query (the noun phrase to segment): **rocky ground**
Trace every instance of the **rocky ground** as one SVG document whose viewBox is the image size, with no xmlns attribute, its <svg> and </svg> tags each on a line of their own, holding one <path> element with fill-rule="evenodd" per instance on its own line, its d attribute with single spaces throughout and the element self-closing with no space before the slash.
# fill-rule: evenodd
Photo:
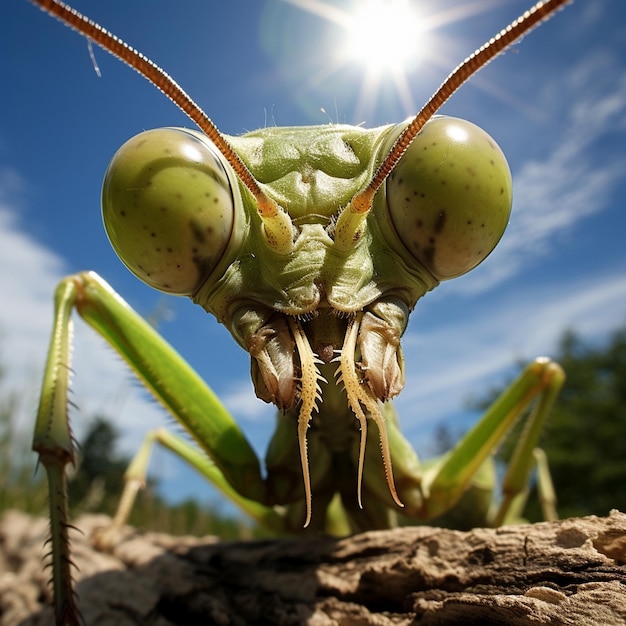
<svg viewBox="0 0 626 626">
<path fill-rule="evenodd" d="M 590 517 L 559 522 L 459 532 L 428 527 L 415 527 L 367 533 L 340 540 L 323 537 L 229 543 L 212 538 L 183 538 L 126 529 L 113 550 L 106 554 L 93 548 L 92 531 L 110 520 L 87 515 L 76 522 L 82 532 L 73 534 L 73 555 L 79 570 L 75 577 L 80 609 L 86 625 L 181 625 L 308 624 L 312 626 L 351 625 L 467 624 L 518 626 L 544 624 L 601 625 L 626 624 L 626 515 L 615 511 L 605 518 Z M 0 626 L 52 625 L 48 571 L 43 567 L 47 521 L 11 511 L 0 518 Z"/>
</svg>

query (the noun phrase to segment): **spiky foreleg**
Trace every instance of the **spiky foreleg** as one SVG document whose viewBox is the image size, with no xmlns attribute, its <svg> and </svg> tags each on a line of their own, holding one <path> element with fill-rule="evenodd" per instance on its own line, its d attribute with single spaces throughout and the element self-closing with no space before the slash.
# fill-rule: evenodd
<svg viewBox="0 0 626 626">
<path fill-rule="evenodd" d="M 70 374 L 71 313 L 76 297 L 76 285 L 69 278 L 60 284 L 55 293 L 55 311 L 52 335 L 44 374 L 43 385 L 32 448 L 39 454 L 39 459 L 47 474 L 49 490 L 50 525 L 50 564 L 52 572 L 56 625 L 61 626 L 74 626 L 80 623 L 79 615 L 72 586 L 72 565 L 68 533 L 69 528 L 68 503 L 66 485 L 66 466 L 75 462 L 74 444 L 69 427 L 67 398 Z"/>
</svg>

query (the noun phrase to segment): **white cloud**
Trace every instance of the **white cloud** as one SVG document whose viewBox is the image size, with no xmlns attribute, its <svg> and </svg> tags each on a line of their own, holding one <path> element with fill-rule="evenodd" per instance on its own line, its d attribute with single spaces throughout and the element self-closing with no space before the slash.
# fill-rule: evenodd
<svg viewBox="0 0 626 626">
<path fill-rule="evenodd" d="M 246 422 L 272 424 L 276 410 L 274 406 L 266 403 L 256 397 L 254 390 L 252 381 L 248 378 L 243 379 L 231 384 L 220 398 L 229 411 L 241 421 Z"/>
</svg>

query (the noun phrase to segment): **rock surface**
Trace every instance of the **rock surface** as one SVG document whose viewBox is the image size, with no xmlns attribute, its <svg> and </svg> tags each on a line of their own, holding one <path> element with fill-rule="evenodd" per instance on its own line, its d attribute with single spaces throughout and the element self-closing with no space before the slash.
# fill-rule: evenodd
<svg viewBox="0 0 626 626">
<path fill-rule="evenodd" d="M 108 518 L 89 516 L 79 518 L 73 540 L 73 554 L 77 566 L 76 587 L 85 625 L 243 625 L 253 624 L 330 626 L 335 625 L 410 625 L 470 624 L 515 626 L 544 624 L 609 626 L 626 624 L 626 515 L 615 511 L 605 518 L 589 517 L 558 522 L 461 532 L 427 527 L 413 527 L 367 533 L 344 539 L 320 537 L 242 542 L 221 542 L 215 538 L 192 538 L 125 530 L 111 553 L 95 551 L 91 537 L 94 528 L 107 524 Z M 47 521 L 11 511 L 0 518 L 0 626 L 52 625 L 48 583 L 49 571 L 43 567 Z"/>
</svg>

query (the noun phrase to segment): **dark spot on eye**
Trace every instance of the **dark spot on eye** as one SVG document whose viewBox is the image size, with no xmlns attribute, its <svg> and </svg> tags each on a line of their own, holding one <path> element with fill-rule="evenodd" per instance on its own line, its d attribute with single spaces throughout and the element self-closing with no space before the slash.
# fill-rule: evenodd
<svg viewBox="0 0 626 626">
<path fill-rule="evenodd" d="M 218 198 L 214 198 L 213 201 L 214 204 L 218 204 L 219 201 Z"/>
<path fill-rule="evenodd" d="M 205 229 L 207 233 L 207 234 L 211 235 L 215 232 L 214 231 L 213 227 L 209 226 Z"/>
<path fill-rule="evenodd" d="M 155 251 L 159 253 L 161 252 L 161 248 L 160 247 L 156 247 L 155 250 Z"/>
<path fill-rule="evenodd" d="M 436 247 L 433 246 L 426 248 L 423 253 L 424 259 L 429 265 L 432 264 L 434 258 L 435 252 L 435 248 Z"/>
<path fill-rule="evenodd" d="M 481 228 L 485 228 L 485 223 L 481 223 Z"/>
<path fill-rule="evenodd" d="M 208 259 L 199 257 L 194 255 L 192 258 L 192 260 L 196 266 L 198 272 L 198 276 L 202 278 L 207 277 L 211 273 L 212 265 Z"/>
<path fill-rule="evenodd" d="M 446 185 L 446 180 L 442 179 L 440 182 L 441 185 L 444 186 Z"/>
<path fill-rule="evenodd" d="M 155 236 L 156 238 L 156 234 L 155 232 L 151 232 L 150 235 L 150 236 L 154 238 Z"/>
<path fill-rule="evenodd" d="M 167 250 L 168 253 L 172 253 L 173 251 L 174 250 L 170 247 L 168 247 Z"/>
<path fill-rule="evenodd" d="M 160 206 L 159 208 L 162 213 L 166 213 L 167 211 L 167 207 L 163 206 Z"/>
<path fill-rule="evenodd" d="M 471 225 L 472 224 L 472 220 L 467 220 L 467 225 Z"/>
<path fill-rule="evenodd" d="M 123 210 L 121 210 L 120 213 L 121 216 L 124 217 L 126 216 L 126 212 Z"/>
<path fill-rule="evenodd" d="M 413 194 L 413 196 L 417 197 L 418 196 L 418 192 L 416 191 L 414 191 Z"/>
<path fill-rule="evenodd" d="M 495 163 L 493 159 L 490 159 L 490 163 L 491 165 L 495 165 Z"/>
<path fill-rule="evenodd" d="M 434 230 L 437 234 L 441 232 L 445 226 L 447 219 L 447 215 L 446 211 L 440 211 L 436 219 L 434 226 Z"/>
<path fill-rule="evenodd" d="M 180 200 L 184 199 L 183 198 L 183 195 L 179 192 L 178 191 L 175 195 L 176 198 Z"/>
<path fill-rule="evenodd" d="M 403 184 L 403 179 L 401 176 L 398 181 L 398 184 L 401 185 Z"/>
<path fill-rule="evenodd" d="M 206 240 L 206 238 L 202 228 L 196 221 L 190 219 L 189 226 L 192 232 L 193 237 L 199 244 L 203 244 Z"/>
<path fill-rule="evenodd" d="M 503 195 L 504 193 L 504 188 L 500 188 L 500 195 Z"/>
<path fill-rule="evenodd" d="M 167 289 L 170 288 L 170 284 L 169 283 L 165 283 L 164 282 L 163 287 Z"/>
<path fill-rule="evenodd" d="M 466 170 L 470 176 L 474 177 L 476 176 L 476 172 L 474 168 L 470 166 L 469 166 L 465 168 L 467 169 Z"/>
<path fill-rule="evenodd" d="M 410 199 L 409 197 L 405 197 L 405 202 L 410 203 Z"/>
<path fill-rule="evenodd" d="M 416 227 L 419 229 L 423 227 L 423 221 L 421 219 L 417 219 L 415 223 Z"/>
<path fill-rule="evenodd" d="M 430 237 L 428 241 L 429 244 L 434 245 L 435 241 L 435 238 L 434 237 Z"/>
</svg>

